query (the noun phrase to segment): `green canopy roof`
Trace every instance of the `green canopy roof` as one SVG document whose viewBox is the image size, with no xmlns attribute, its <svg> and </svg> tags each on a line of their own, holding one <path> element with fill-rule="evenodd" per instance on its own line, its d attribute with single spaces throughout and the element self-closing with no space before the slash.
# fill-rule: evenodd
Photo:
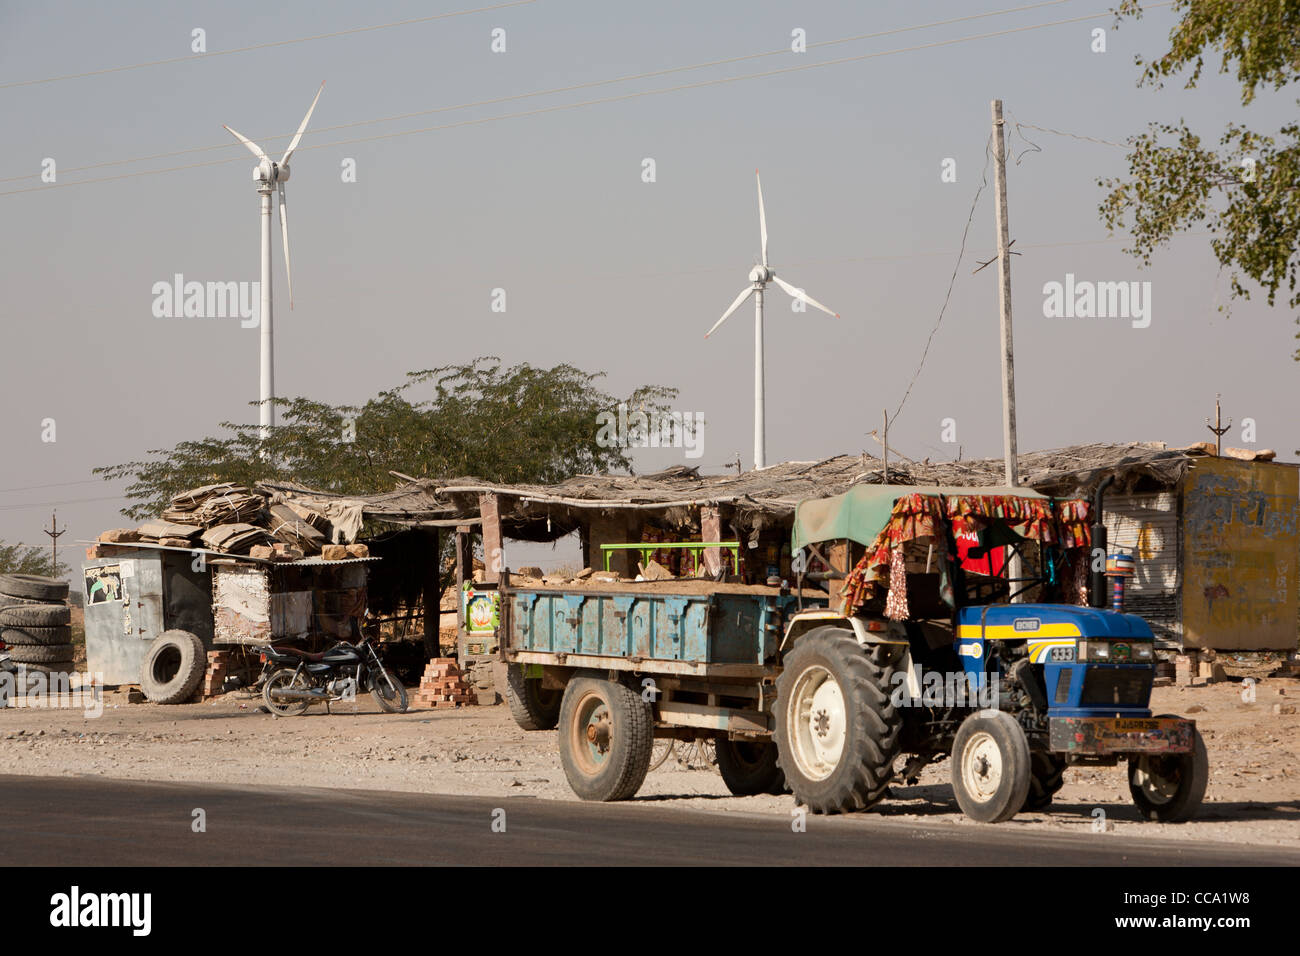
<svg viewBox="0 0 1300 956">
<path fill-rule="evenodd" d="M 801 501 L 797 506 L 792 533 L 792 551 L 812 543 L 846 538 L 870 546 L 887 523 L 898 498 L 911 494 L 1009 496 L 1042 500 L 1048 500 L 1046 496 L 1027 488 L 1002 486 L 957 487 L 859 484 L 839 496 Z"/>
</svg>

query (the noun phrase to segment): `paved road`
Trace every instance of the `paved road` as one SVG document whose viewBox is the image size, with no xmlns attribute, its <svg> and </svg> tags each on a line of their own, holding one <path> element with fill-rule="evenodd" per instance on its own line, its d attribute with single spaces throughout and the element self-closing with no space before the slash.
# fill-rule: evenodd
<svg viewBox="0 0 1300 956">
<path fill-rule="evenodd" d="M 604 865 L 779 864 L 912 865 L 1223 865 L 1300 864 L 1300 852 L 1180 841 L 1131 840 L 1113 834 L 1059 835 L 1023 830 L 1015 825 L 922 827 L 884 820 L 869 814 L 831 818 L 808 816 L 806 833 L 794 833 L 785 817 L 675 809 L 653 799 L 621 804 L 588 804 L 520 797 L 502 799 L 378 791 L 241 787 L 110 780 L 94 777 L 39 777 L 0 775 L 0 865 L 402 865 L 583 864 Z M 193 810 L 206 811 L 206 833 L 192 832 Z M 505 811 L 505 832 L 492 832 L 494 810 Z"/>
</svg>

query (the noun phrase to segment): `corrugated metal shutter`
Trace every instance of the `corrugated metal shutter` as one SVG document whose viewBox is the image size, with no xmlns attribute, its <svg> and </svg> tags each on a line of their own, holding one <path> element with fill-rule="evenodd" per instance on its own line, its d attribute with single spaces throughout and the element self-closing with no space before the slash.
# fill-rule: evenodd
<svg viewBox="0 0 1300 956">
<path fill-rule="evenodd" d="M 1169 642 L 1181 645 L 1181 524 L 1178 513 L 1178 496 L 1176 492 L 1106 495 L 1103 503 L 1110 550 L 1132 554 L 1136 564 L 1136 576 L 1127 584 L 1125 610 L 1145 617 L 1161 643 Z"/>
</svg>

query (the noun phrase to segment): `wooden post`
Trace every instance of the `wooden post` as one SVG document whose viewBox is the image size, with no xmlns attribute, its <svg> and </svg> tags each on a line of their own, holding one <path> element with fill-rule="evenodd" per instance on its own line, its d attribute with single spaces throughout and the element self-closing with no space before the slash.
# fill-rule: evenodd
<svg viewBox="0 0 1300 956">
<path fill-rule="evenodd" d="M 1002 100 L 996 99 L 991 102 L 994 147 L 996 224 L 999 286 L 1001 363 L 1001 376 L 1003 403 L 1004 473 L 1006 485 L 1014 487 L 1018 484 L 1018 461 L 1015 401 L 1008 207 L 1007 197 L 1003 107 Z M 1022 567 L 1018 554 L 1013 550 L 1007 563 L 1007 578 L 1014 579 L 1022 576 Z M 1014 602 L 1023 602 L 1024 595 L 1010 599 Z"/>
<path fill-rule="evenodd" d="M 1015 402 L 1009 234 L 1003 113 L 1002 100 L 993 100 L 991 105 L 993 126 L 995 174 L 995 195 L 999 288 L 1001 356 L 1001 376 L 1003 399 L 1003 430 L 1006 484 L 1014 487 L 1018 482 L 1017 439 Z"/>
<path fill-rule="evenodd" d="M 440 536 L 437 528 L 421 529 L 428 546 L 428 556 L 422 584 L 422 599 L 424 614 L 423 641 L 427 659 L 440 656 L 439 640 L 440 628 L 441 579 Z"/>
<path fill-rule="evenodd" d="M 722 541 L 721 511 L 716 507 L 702 506 L 700 510 L 701 530 L 701 537 L 703 541 Z M 716 576 L 723 566 L 721 548 L 705 548 L 702 555 L 705 570 L 709 576 Z"/>
<path fill-rule="evenodd" d="M 482 536 L 484 556 L 484 581 L 490 583 L 497 583 L 505 566 L 499 514 L 499 498 L 494 494 L 481 494 L 480 499 L 480 512 L 482 519 Z"/>
</svg>

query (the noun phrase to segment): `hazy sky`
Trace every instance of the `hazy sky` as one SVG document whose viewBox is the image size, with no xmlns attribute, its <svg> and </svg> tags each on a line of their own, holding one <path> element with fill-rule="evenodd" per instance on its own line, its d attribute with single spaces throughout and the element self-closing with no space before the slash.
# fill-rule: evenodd
<svg viewBox="0 0 1300 956">
<path fill-rule="evenodd" d="M 213 432 L 222 420 L 256 420 L 258 333 L 233 319 L 155 319 L 152 286 L 179 273 L 197 282 L 258 280 L 258 205 L 249 156 L 220 126 L 229 123 L 279 156 L 322 80 L 328 81 L 288 183 L 296 309 L 289 311 L 276 235 L 277 391 L 335 402 L 361 401 L 414 370 L 483 356 L 605 371 L 614 394 L 652 382 L 679 387 L 678 409 L 705 415 L 704 469 L 752 457 L 753 319 L 748 305 L 707 341 L 702 337 L 742 287 L 759 251 L 754 168 L 762 170 L 773 268 L 843 315 L 794 314 L 784 293 L 768 289 L 768 461 L 878 450 L 867 433 L 900 401 L 935 323 L 984 161 L 991 97 L 1004 98 L 1010 119 L 1118 142 L 1155 120 L 1186 118 L 1212 142 L 1230 119 L 1270 132 L 1294 114 L 1294 97 L 1267 95 L 1245 110 L 1231 80 L 1211 75 L 1198 91 L 1137 89 L 1133 55 L 1162 53 L 1173 18 L 1166 7 L 1113 31 L 1108 17 L 849 62 L 383 139 L 353 140 L 877 53 L 1103 12 L 1107 0 L 1074 0 L 989 18 L 819 47 L 816 43 L 1019 6 L 1024 0 L 945 2 L 611 2 L 554 0 L 221 56 L 220 51 L 467 9 L 470 0 L 369 3 L 0 3 L 0 192 L 0 201 L 1 316 L 0 539 L 41 545 L 54 502 L 73 542 L 119 524 L 120 486 L 91 479 L 90 469 Z M 1291 461 L 1300 445 L 1292 314 L 1256 300 L 1219 315 L 1228 287 L 1202 237 L 1179 238 L 1144 272 L 1098 222 L 1099 178 L 1125 170 L 1123 149 L 1025 130 L 1042 151 L 1011 135 L 1010 199 L 1020 448 L 1032 449 L 1099 440 L 1201 441 L 1218 391 L 1227 417 L 1256 419 L 1258 444 Z M 952 417 L 965 457 L 1001 454 L 996 268 L 970 273 L 994 248 L 992 186 L 982 196 L 951 303 L 890 441 L 912 457 L 955 458 L 940 423 Z M 1078 280 L 1151 282 L 1150 327 L 1121 318 L 1045 318 L 1043 286 L 1073 273 Z M 659 70 L 675 73 L 461 109 L 466 104 Z M 172 58 L 180 62 L 31 85 L 8 84 Z M 686 461 L 673 451 L 638 455 L 642 469 Z M 691 71 L 678 68 L 771 50 L 781 53 Z M 196 152 L 75 172 L 75 168 L 184 150 Z M 329 130 L 336 126 L 438 109 L 405 119 Z M 194 29 L 205 30 L 207 55 L 190 52 Z M 1092 52 L 1094 27 L 1106 27 L 1106 53 Z M 794 29 L 806 31 L 808 52 L 790 52 Z M 44 159 L 56 161 L 56 183 L 40 181 Z M 940 181 L 946 158 L 956 160 L 956 183 Z M 491 311 L 495 288 L 506 290 L 506 312 Z M 491 51 L 493 29 L 504 29 L 506 52 Z M 42 442 L 43 420 L 53 418 L 57 441 Z M 655 182 L 643 182 L 644 159 L 654 159 Z M 355 161 L 356 182 L 343 182 L 344 161 Z"/>
</svg>

